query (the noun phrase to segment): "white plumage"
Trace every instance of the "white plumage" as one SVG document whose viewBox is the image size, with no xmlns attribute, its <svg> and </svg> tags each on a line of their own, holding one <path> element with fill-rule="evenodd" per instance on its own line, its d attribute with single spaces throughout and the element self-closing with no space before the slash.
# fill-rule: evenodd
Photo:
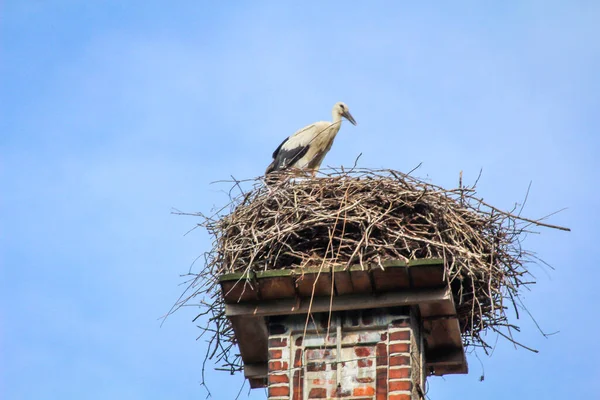
<svg viewBox="0 0 600 400">
<path fill-rule="evenodd" d="M 309 125 L 301 129 L 283 141 L 273 153 L 273 161 L 266 170 L 266 174 L 291 168 L 309 171 L 315 174 L 318 170 L 325 156 L 330 149 L 337 134 L 340 128 L 343 117 L 356 126 L 356 122 L 350 113 L 347 106 L 343 102 L 339 102 L 334 105 L 332 112 L 333 122 L 322 121 Z"/>
</svg>

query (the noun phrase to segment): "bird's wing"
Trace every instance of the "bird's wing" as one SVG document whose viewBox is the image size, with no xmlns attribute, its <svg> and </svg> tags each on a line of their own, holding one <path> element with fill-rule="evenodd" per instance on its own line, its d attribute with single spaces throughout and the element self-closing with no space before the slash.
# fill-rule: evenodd
<svg viewBox="0 0 600 400">
<path fill-rule="evenodd" d="M 273 153 L 273 158 L 274 160 L 267 169 L 267 173 L 285 169 L 303 157 L 309 149 L 309 146 L 313 137 L 313 132 L 316 128 L 315 124 L 313 124 L 301 129 L 283 141 Z"/>
<path fill-rule="evenodd" d="M 306 154 L 309 149 L 308 145 L 289 148 L 287 148 L 284 146 L 278 151 L 273 161 L 267 170 L 267 173 L 274 171 L 282 170 L 287 168 L 292 165 Z"/>
<path fill-rule="evenodd" d="M 313 137 L 313 133 L 316 129 L 316 124 L 311 124 L 299 130 L 292 135 L 285 139 L 276 149 L 273 154 L 273 159 L 275 159 L 278 153 L 282 150 L 288 150 L 295 147 L 303 147 L 309 144 Z"/>
<path fill-rule="evenodd" d="M 274 159 L 276 158 L 278 153 L 282 147 L 289 139 L 289 137 L 285 139 L 281 142 L 281 143 L 272 154 L 272 158 Z"/>
</svg>

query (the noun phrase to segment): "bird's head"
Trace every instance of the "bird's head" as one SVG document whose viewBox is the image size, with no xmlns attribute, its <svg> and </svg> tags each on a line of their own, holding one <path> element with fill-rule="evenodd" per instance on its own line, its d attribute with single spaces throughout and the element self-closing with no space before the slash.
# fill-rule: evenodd
<svg viewBox="0 0 600 400">
<path fill-rule="evenodd" d="M 341 102 L 339 102 L 334 105 L 333 112 L 338 115 L 345 118 L 346 119 L 354 125 L 358 124 L 356 122 L 350 113 L 348 107 L 345 103 Z"/>
</svg>

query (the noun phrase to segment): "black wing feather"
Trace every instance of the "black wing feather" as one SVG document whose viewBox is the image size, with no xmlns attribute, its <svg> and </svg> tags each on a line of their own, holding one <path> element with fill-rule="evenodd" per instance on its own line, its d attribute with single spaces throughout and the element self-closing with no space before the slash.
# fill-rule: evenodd
<svg viewBox="0 0 600 400">
<path fill-rule="evenodd" d="M 292 164 L 303 157 L 309 149 L 308 145 L 304 146 L 300 146 L 290 149 L 282 149 L 283 144 L 288 140 L 286 139 L 275 151 L 273 154 L 274 161 L 268 166 L 266 173 L 268 173 L 285 169 Z"/>
<path fill-rule="evenodd" d="M 272 154 L 272 158 L 274 159 L 276 158 L 278 153 L 282 147 L 289 139 L 289 137 L 285 139 L 281 142 L 281 143 Z"/>
</svg>

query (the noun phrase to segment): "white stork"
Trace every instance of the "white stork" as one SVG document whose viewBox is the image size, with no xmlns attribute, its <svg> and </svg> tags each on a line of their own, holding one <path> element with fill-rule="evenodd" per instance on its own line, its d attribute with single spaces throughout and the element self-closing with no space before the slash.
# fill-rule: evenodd
<svg viewBox="0 0 600 400">
<path fill-rule="evenodd" d="M 330 149 L 337 134 L 340 128 L 343 116 L 355 126 L 356 122 L 350 113 L 347 106 L 343 102 L 339 102 L 334 105 L 332 112 L 333 122 L 322 121 L 314 123 L 303 128 L 284 140 L 277 148 L 272 155 L 273 159 L 272 163 L 266 168 L 266 174 L 291 168 L 299 169 L 309 171 L 314 175 L 319 168 L 325 156 Z"/>
</svg>

